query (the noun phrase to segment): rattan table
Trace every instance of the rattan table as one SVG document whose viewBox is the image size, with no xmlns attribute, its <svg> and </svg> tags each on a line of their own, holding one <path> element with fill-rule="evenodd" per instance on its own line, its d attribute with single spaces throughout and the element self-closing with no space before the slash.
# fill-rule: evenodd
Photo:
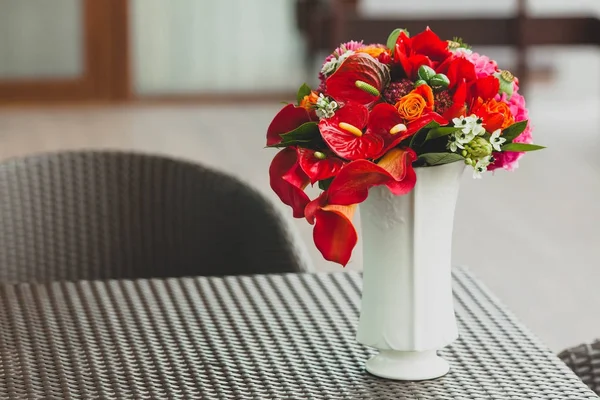
<svg viewBox="0 0 600 400">
<path fill-rule="evenodd" d="M 152 280 L 0 285 L 0 399 L 370 399 L 524 399 L 557 400 L 598 398 L 561 362 L 534 337 L 484 288 L 462 268 L 454 270 L 454 294 L 461 338 L 442 353 L 452 366 L 451 373 L 439 380 L 423 382 L 395 382 L 372 377 L 363 370 L 363 363 L 372 351 L 354 342 L 360 300 L 361 275 L 355 273 L 266 275 L 246 277 L 158 279 Z"/>
</svg>

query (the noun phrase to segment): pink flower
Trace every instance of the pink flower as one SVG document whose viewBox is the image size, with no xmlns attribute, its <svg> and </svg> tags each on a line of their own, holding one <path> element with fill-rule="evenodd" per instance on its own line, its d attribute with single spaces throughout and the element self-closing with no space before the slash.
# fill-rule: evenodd
<svg viewBox="0 0 600 400">
<path fill-rule="evenodd" d="M 497 70 L 497 63 L 493 60 L 486 56 L 477 53 L 467 49 L 460 48 L 455 51 L 455 56 L 466 59 L 472 63 L 475 67 L 475 71 L 478 78 L 486 77 L 494 74 Z"/>
<path fill-rule="evenodd" d="M 335 58 L 338 58 L 347 51 L 355 51 L 359 49 L 364 46 L 362 41 L 359 42 L 355 41 L 350 41 L 340 45 L 338 48 L 336 48 L 334 52 L 327 57 L 324 61 L 323 65 L 332 60 Z"/>
<path fill-rule="evenodd" d="M 363 41 L 357 42 L 359 41 L 350 41 L 340 45 L 335 51 L 334 53 L 336 53 L 340 55 L 350 50 L 351 51 L 355 51 L 364 46 Z"/>
<path fill-rule="evenodd" d="M 504 102 L 508 104 L 512 114 L 517 122 L 527 120 L 529 120 L 528 112 L 524 97 L 517 93 L 518 85 L 515 81 L 514 86 L 514 92 L 510 100 L 507 100 L 507 95 L 504 93 L 496 96 L 496 100 Z M 524 152 L 499 152 L 494 154 L 495 162 L 488 167 L 488 170 L 493 170 L 501 168 L 510 171 L 512 171 L 518 168 L 518 160 L 523 156 Z M 533 128 L 529 122 L 526 128 L 518 137 L 512 141 L 516 143 L 525 143 L 529 144 L 533 142 L 531 133 Z"/>
</svg>

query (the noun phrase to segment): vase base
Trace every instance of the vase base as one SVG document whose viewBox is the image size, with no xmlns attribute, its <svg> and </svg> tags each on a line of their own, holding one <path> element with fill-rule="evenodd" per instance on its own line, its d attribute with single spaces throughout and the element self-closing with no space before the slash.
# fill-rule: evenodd
<svg viewBox="0 0 600 400">
<path fill-rule="evenodd" d="M 413 381 L 434 379 L 442 376 L 448 373 L 450 368 L 449 363 L 445 360 L 437 355 L 436 351 L 411 352 L 387 350 L 383 350 L 378 354 L 369 359 L 366 363 L 366 370 L 373 375 L 387 379 Z"/>
</svg>

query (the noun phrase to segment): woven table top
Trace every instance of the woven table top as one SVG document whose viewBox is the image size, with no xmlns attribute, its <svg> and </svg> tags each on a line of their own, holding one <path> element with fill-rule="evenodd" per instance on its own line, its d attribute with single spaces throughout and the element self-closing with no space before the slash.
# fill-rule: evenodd
<svg viewBox="0 0 600 400">
<path fill-rule="evenodd" d="M 464 270 L 457 267 L 454 272 L 454 291 L 461 338 L 441 353 L 451 364 L 451 373 L 439 380 L 422 382 L 395 382 L 373 377 L 364 371 L 363 364 L 373 351 L 357 343 L 354 338 L 360 303 L 361 276 L 356 273 L 267 275 L 248 277 L 157 279 L 153 280 L 62 283 L 43 285 L 24 284 L 0 286 L 0 399 L 420 399 L 541 399 L 594 399 L 598 398 Z"/>
</svg>

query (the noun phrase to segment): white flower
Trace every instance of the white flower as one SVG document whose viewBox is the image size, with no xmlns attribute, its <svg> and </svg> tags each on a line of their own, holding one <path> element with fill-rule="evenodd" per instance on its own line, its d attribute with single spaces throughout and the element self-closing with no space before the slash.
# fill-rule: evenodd
<svg viewBox="0 0 600 400">
<path fill-rule="evenodd" d="M 482 177 L 482 173 L 486 171 L 490 163 L 490 156 L 487 156 L 477 161 L 475 165 L 473 167 L 474 169 L 473 174 L 473 178 L 476 179 L 481 179 Z"/>
<path fill-rule="evenodd" d="M 490 142 L 495 150 L 499 152 L 500 150 L 501 152 L 501 145 L 506 142 L 506 138 L 500 137 L 501 133 L 501 129 L 497 129 L 497 130 L 493 132 L 490 138 Z"/>
<path fill-rule="evenodd" d="M 485 129 L 482 125 L 482 123 L 476 123 L 472 128 L 472 133 L 477 136 L 481 136 L 485 134 L 486 130 Z M 480 121 L 482 120 L 477 120 Z"/>
<path fill-rule="evenodd" d="M 351 50 L 348 50 L 338 57 L 337 58 L 333 58 L 322 66 L 321 73 L 322 73 L 327 76 L 332 74 L 343 62 L 343 61 L 355 52 Z"/>
<path fill-rule="evenodd" d="M 457 47 L 459 48 L 449 48 L 451 52 L 452 50 L 456 55 L 461 56 L 464 58 L 465 58 L 473 53 L 474 52 L 470 49 L 465 48 L 461 47 Z"/>
<path fill-rule="evenodd" d="M 333 59 L 325 63 L 322 68 L 321 71 L 324 75 L 328 75 L 332 73 L 336 70 L 337 66 L 337 59 L 333 58 Z"/>
<path fill-rule="evenodd" d="M 474 114 L 467 116 L 461 116 L 457 118 L 453 118 L 452 121 L 455 127 L 459 129 L 458 131 L 450 135 L 447 147 L 449 149 L 453 152 L 456 152 L 456 149 L 464 149 L 464 145 L 472 141 L 477 136 L 481 136 L 485 134 L 485 130 L 482 119 Z"/>
<path fill-rule="evenodd" d="M 335 114 L 335 110 L 334 110 L 327 108 L 323 108 L 319 109 L 316 109 L 315 114 L 321 119 L 325 119 L 333 117 Z"/>
<path fill-rule="evenodd" d="M 329 111 L 325 109 L 316 109 L 315 112 L 318 118 L 321 119 L 331 118 L 334 114 L 329 113 Z"/>
<path fill-rule="evenodd" d="M 342 54 L 338 59 L 338 65 L 341 65 L 345 59 L 354 54 L 354 51 L 350 50 L 348 50 Z"/>
<path fill-rule="evenodd" d="M 460 128 L 463 133 L 467 134 L 472 132 L 475 136 L 485 134 L 485 130 L 482 125 L 482 120 L 474 114 L 467 117 L 463 116 L 458 118 L 454 118 L 452 121 L 455 127 Z"/>
<path fill-rule="evenodd" d="M 469 143 L 475 136 L 471 133 L 464 133 L 461 131 L 453 133 L 449 137 L 447 147 L 450 151 L 455 152 L 459 149 L 464 149 L 464 144 Z"/>
<path fill-rule="evenodd" d="M 465 120 L 465 117 L 463 116 L 461 116 L 457 118 L 453 118 L 452 121 L 454 124 L 454 126 L 459 126 L 461 125 L 463 120 Z"/>
<path fill-rule="evenodd" d="M 323 93 L 320 93 L 318 98 L 316 102 L 316 106 L 319 107 L 326 107 L 329 102 L 327 98 L 325 97 Z"/>
<path fill-rule="evenodd" d="M 457 152 L 457 150 L 458 148 L 464 149 L 464 148 L 461 144 L 459 148 L 459 145 L 456 141 L 456 138 L 452 135 L 451 135 L 448 142 L 447 147 L 451 152 Z"/>
<path fill-rule="evenodd" d="M 479 162 L 486 167 L 490 165 L 494 160 L 493 156 L 489 155 L 480 159 Z"/>
<path fill-rule="evenodd" d="M 318 98 L 315 105 L 316 110 L 315 111 L 316 115 L 321 119 L 326 118 L 330 118 L 334 116 L 335 112 L 339 107 L 337 102 L 333 101 L 326 97 L 321 93 Z"/>
<path fill-rule="evenodd" d="M 486 171 L 488 169 L 485 167 L 478 167 L 477 165 L 473 167 L 473 178 L 475 179 L 479 179 L 483 178 L 482 173 Z"/>
<path fill-rule="evenodd" d="M 459 131 L 454 134 L 457 142 L 458 143 L 462 145 L 468 143 L 475 138 L 475 134 L 471 131 L 470 131 L 466 133 L 463 131 Z"/>
<path fill-rule="evenodd" d="M 460 128 L 461 128 L 462 132 L 467 133 L 469 133 L 471 129 L 471 124 L 469 124 L 469 120 L 463 116 L 458 117 L 460 118 L 453 118 L 452 122 L 453 122 L 455 127 Z"/>
</svg>

